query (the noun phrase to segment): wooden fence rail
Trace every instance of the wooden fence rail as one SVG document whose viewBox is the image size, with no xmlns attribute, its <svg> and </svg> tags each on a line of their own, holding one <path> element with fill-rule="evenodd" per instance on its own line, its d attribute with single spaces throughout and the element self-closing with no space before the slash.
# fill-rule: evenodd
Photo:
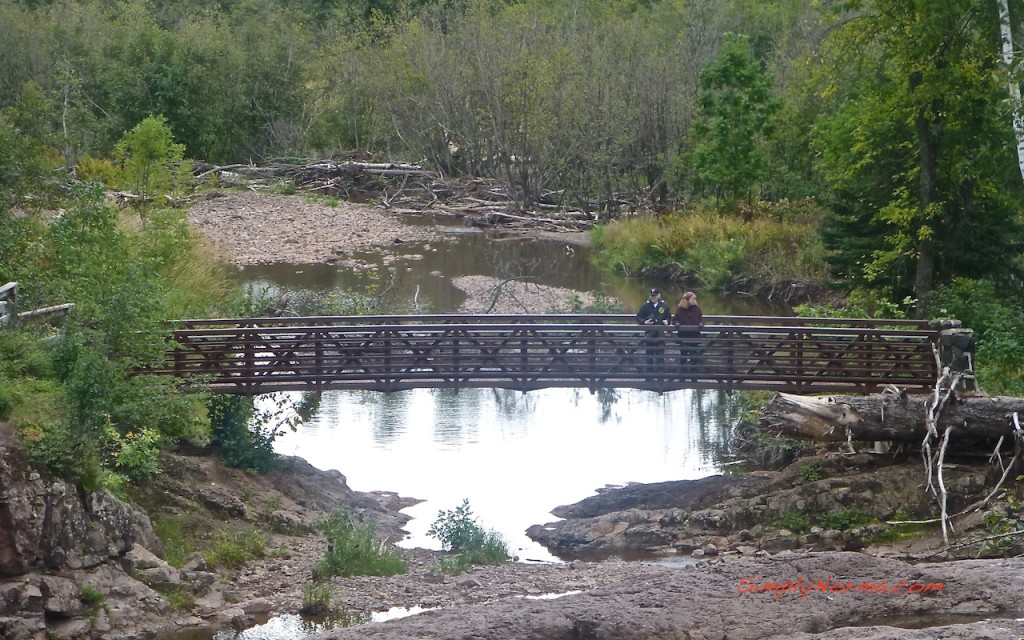
<svg viewBox="0 0 1024 640">
<path fill-rule="evenodd" d="M 438 316 L 402 316 L 194 320 L 179 322 L 165 366 L 150 373 L 192 377 L 213 391 L 250 395 L 282 390 L 370 389 L 384 391 L 432 387 L 455 388 L 487 387 L 529 390 L 551 387 L 626 387 L 664 391 L 681 388 L 764 389 L 801 394 L 826 392 L 869 393 L 893 384 L 912 392 L 927 392 L 937 379 L 933 347 L 939 336 L 923 322 L 719 316 L 708 316 L 704 327 L 680 338 L 675 327 L 639 326 L 631 316 L 610 315 L 484 316 Z"/>
</svg>

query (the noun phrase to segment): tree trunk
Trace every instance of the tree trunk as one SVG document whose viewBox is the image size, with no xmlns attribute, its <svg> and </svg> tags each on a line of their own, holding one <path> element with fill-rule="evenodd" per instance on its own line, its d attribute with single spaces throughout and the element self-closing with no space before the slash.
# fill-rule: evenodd
<svg viewBox="0 0 1024 640">
<path fill-rule="evenodd" d="M 849 439 L 867 441 L 901 441 L 922 442 L 927 432 L 926 413 L 933 396 L 890 396 L 879 394 L 867 396 L 836 396 L 825 398 L 806 397 L 780 393 L 762 409 L 759 421 L 760 427 L 784 436 L 825 441 L 845 441 Z M 954 425 L 950 440 L 957 442 L 993 442 L 1001 436 L 1010 436 L 1014 430 L 1012 413 L 1024 414 L 1024 398 L 990 397 L 967 397 L 949 403 L 939 417 L 939 432 L 943 425 Z"/>
<path fill-rule="evenodd" d="M 1011 24 L 1009 11 L 1008 0 L 997 0 L 999 15 L 1003 61 L 1008 77 L 1008 88 L 1011 100 L 1013 128 L 1017 141 L 1018 166 L 1024 180 L 1024 107 L 1021 96 L 1020 86 L 1015 74 L 1016 68 L 1014 59 Z"/>
<path fill-rule="evenodd" d="M 941 104 L 930 104 L 920 107 L 916 119 L 916 128 L 919 157 L 919 221 L 915 286 L 915 294 L 919 302 L 916 306 L 918 319 L 923 319 L 925 310 L 923 303 L 933 289 L 935 258 L 935 227 L 933 207 L 937 176 L 938 157 L 943 120 Z M 921 82 L 921 72 L 911 74 L 910 85 L 911 94 L 917 89 Z"/>
</svg>

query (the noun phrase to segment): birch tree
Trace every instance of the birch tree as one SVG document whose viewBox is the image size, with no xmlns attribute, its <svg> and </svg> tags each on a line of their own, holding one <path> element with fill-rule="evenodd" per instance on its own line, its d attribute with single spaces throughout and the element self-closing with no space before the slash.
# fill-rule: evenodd
<svg viewBox="0 0 1024 640">
<path fill-rule="evenodd" d="M 1008 0 L 996 0 L 999 12 L 999 20 L 1003 63 L 1007 74 L 1008 87 L 1011 103 L 1013 128 L 1017 141 L 1018 167 L 1024 180 L 1024 111 L 1014 57 L 1011 23 Z"/>
</svg>

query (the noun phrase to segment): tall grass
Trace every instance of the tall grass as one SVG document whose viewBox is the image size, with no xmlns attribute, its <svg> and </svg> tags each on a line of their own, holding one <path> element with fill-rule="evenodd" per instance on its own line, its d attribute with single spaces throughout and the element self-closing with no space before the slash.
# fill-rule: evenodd
<svg viewBox="0 0 1024 640">
<path fill-rule="evenodd" d="M 210 567 L 223 567 L 229 569 L 238 569 L 250 560 L 265 557 L 269 538 L 265 533 L 254 529 L 247 529 L 240 531 L 231 532 L 223 531 L 215 536 L 211 547 L 203 556 Z"/>
<path fill-rule="evenodd" d="M 385 541 L 378 540 L 375 534 L 375 527 L 369 523 L 359 524 L 353 521 L 350 513 L 344 509 L 333 513 L 319 524 L 329 544 L 325 557 L 316 565 L 316 573 L 323 577 L 338 576 L 346 577 L 360 575 L 390 576 L 407 572 L 407 565 L 396 548 Z"/>
<path fill-rule="evenodd" d="M 647 216 L 614 222 L 595 230 L 593 239 L 601 264 L 633 276 L 665 269 L 673 274 L 696 279 L 713 289 L 731 290 L 738 281 L 769 284 L 796 281 L 818 281 L 827 279 L 826 250 L 818 236 L 816 217 L 803 212 L 799 215 L 787 215 L 774 208 L 764 211 L 732 214 L 706 209 L 657 217 Z"/>
</svg>

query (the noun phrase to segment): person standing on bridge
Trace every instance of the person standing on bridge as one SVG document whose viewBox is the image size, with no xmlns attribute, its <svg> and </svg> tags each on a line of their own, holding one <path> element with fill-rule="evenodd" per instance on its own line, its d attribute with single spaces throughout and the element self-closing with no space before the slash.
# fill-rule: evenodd
<svg viewBox="0 0 1024 640">
<path fill-rule="evenodd" d="M 638 323 L 644 325 L 668 325 L 670 320 L 668 305 L 661 298 L 660 289 L 652 288 L 648 299 L 640 309 L 636 316 Z M 645 347 L 648 367 L 656 367 L 660 369 L 664 363 L 664 333 L 659 329 L 658 331 L 648 331 L 643 343 Z"/>
<path fill-rule="evenodd" d="M 680 349 L 680 361 L 681 373 L 685 375 L 694 373 L 698 360 L 698 347 L 697 340 L 700 334 L 700 329 L 703 325 L 703 313 L 698 303 L 695 293 L 691 291 L 687 291 L 679 302 L 673 316 L 672 323 L 678 327 L 678 334 L 681 340 Z"/>
</svg>

